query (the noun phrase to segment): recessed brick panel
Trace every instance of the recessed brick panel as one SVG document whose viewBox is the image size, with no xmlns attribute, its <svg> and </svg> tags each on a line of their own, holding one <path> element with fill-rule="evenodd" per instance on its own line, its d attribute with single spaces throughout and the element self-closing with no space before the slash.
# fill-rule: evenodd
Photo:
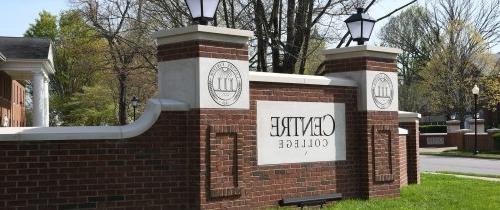
<svg viewBox="0 0 500 210">
<path fill-rule="evenodd" d="M 372 141 L 372 152 L 374 159 L 373 165 L 374 171 L 375 181 L 380 182 L 394 181 L 393 166 L 393 153 L 392 142 L 395 140 L 392 138 L 393 134 L 391 131 L 389 126 L 383 126 L 379 125 L 377 126 L 373 126 Z"/>
<path fill-rule="evenodd" d="M 209 154 L 207 161 L 208 175 L 209 198 L 218 198 L 236 196 L 241 195 L 240 182 L 239 178 L 242 172 L 241 167 L 243 163 L 241 142 L 238 142 L 238 137 L 241 138 L 241 134 L 238 134 L 238 126 L 232 125 L 226 125 L 216 126 L 212 125 L 209 127 L 210 136 L 208 144 Z"/>
</svg>

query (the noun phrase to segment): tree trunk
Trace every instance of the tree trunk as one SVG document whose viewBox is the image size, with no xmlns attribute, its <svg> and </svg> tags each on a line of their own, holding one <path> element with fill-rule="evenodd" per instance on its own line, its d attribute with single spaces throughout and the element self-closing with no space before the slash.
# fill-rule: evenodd
<svg viewBox="0 0 500 210">
<path fill-rule="evenodd" d="M 308 51 L 310 38 L 312 25 L 312 17 L 313 11 L 314 1 L 310 1 L 307 11 L 307 21 L 305 29 L 305 33 L 304 42 L 302 49 L 302 53 L 300 65 L 299 70 L 299 74 L 304 74 L 305 70 L 305 66 L 307 58 Z"/>
<path fill-rule="evenodd" d="M 126 125 L 127 123 L 127 99 L 126 95 L 127 85 L 127 75 L 124 73 L 120 73 L 118 74 L 119 86 L 119 114 L 118 112 L 119 121 L 120 125 Z"/>
<path fill-rule="evenodd" d="M 287 45 L 288 49 L 285 53 L 285 59 L 283 65 L 283 73 L 293 73 L 295 70 L 296 62 L 297 62 L 304 39 L 305 28 L 306 20 L 305 22 L 306 17 L 308 1 L 299 1 L 299 2 L 294 23 L 290 26 L 290 24 L 287 26 L 292 28 L 291 29 L 291 34 L 286 33 L 289 37 L 292 33 L 291 40 L 287 40 Z M 289 16 L 291 14 L 286 14 Z M 290 29 L 287 29 L 288 32 Z M 293 17 L 293 13 L 291 16 Z"/>
<path fill-rule="evenodd" d="M 286 44 L 284 48 L 284 56 L 282 68 L 280 70 L 281 73 L 293 73 L 293 69 L 289 69 L 293 66 L 290 62 L 292 59 L 291 51 L 292 51 L 295 38 L 294 27 L 296 26 L 295 23 L 295 0 L 288 0 L 287 9 L 287 27 L 286 34 L 287 38 L 286 40 Z"/>
<path fill-rule="evenodd" d="M 281 12 L 282 7 L 281 4 L 282 4 L 281 0 L 273 0 L 273 8 L 271 13 L 271 17 L 270 19 L 272 31 L 271 44 L 273 72 L 280 72 L 280 48 L 279 43 L 281 39 L 281 30 L 280 25 L 279 23 L 281 19 L 279 16 L 281 16 L 282 10 Z"/>
<path fill-rule="evenodd" d="M 267 49 L 267 40 L 263 29 L 265 22 L 265 17 L 264 8 L 261 0 L 255 0 L 254 3 L 255 19 L 254 19 L 256 27 L 257 45 L 257 71 L 259 71 L 266 72 L 267 70 L 266 53 Z"/>
</svg>

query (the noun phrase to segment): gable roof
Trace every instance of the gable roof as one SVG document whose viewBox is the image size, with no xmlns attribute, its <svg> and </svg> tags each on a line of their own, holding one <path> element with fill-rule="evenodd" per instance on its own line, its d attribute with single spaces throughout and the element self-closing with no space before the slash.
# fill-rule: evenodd
<svg viewBox="0 0 500 210">
<path fill-rule="evenodd" d="M 0 52 L 4 55 L 6 59 L 49 59 L 49 55 L 51 46 L 51 40 L 42 38 L 18 37 L 0 37 Z"/>
</svg>

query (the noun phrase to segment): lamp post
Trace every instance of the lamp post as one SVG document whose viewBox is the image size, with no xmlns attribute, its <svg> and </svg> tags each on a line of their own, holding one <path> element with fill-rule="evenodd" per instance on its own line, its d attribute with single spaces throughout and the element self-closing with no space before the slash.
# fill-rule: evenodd
<svg viewBox="0 0 500 210">
<path fill-rule="evenodd" d="M 133 119 L 135 122 L 136 118 L 136 109 L 138 105 L 139 99 L 135 96 L 134 95 L 131 101 L 131 104 L 133 108 Z"/>
<path fill-rule="evenodd" d="M 212 21 L 214 18 L 215 13 L 219 3 L 219 0 L 185 0 L 189 10 L 192 17 L 193 22 L 194 22 L 201 25 L 207 25 L 208 21 Z"/>
<path fill-rule="evenodd" d="M 346 24 L 351 35 L 352 39 L 358 43 L 358 45 L 363 45 L 365 41 L 368 41 L 371 35 L 376 20 L 371 17 L 366 13 L 364 13 L 364 8 L 357 8 L 357 13 L 352 15 L 347 19 L 344 21 Z"/>
<path fill-rule="evenodd" d="M 477 112 L 477 103 L 479 91 L 479 87 L 476 85 L 475 85 L 472 90 L 472 92 L 474 96 L 474 123 L 475 127 L 474 146 L 474 152 L 473 150 L 474 155 L 477 155 L 479 153 L 477 145 L 477 117 L 478 119 Z"/>
</svg>

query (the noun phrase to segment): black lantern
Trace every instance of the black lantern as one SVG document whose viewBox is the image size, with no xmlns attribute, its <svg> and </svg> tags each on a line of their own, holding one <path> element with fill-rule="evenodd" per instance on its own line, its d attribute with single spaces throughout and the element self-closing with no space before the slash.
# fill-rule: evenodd
<svg viewBox="0 0 500 210">
<path fill-rule="evenodd" d="M 362 8 L 357 8 L 357 13 L 350 16 L 349 18 L 344 21 L 346 24 L 353 40 L 359 43 L 357 44 L 359 45 L 363 45 L 365 41 L 368 41 L 371 35 L 376 20 L 372 18 L 366 13 L 364 13 L 364 9 Z"/>
<path fill-rule="evenodd" d="M 194 22 L 203 25 L 207 25 L 208 21 L 212 21 L 213 19 L 219 3 L 219 0 L 185 0 L 191 14 L 192 18 Z"/>
<path fill-rule="evenodd" d="M 131 104 L 133 108 L 133 118 L 135 122 L 136 119 L 136 109 L 138 106 L 139 101 L 138 97 L 134 96 L 133 97 L 131 101 Z"/>
</svg>

